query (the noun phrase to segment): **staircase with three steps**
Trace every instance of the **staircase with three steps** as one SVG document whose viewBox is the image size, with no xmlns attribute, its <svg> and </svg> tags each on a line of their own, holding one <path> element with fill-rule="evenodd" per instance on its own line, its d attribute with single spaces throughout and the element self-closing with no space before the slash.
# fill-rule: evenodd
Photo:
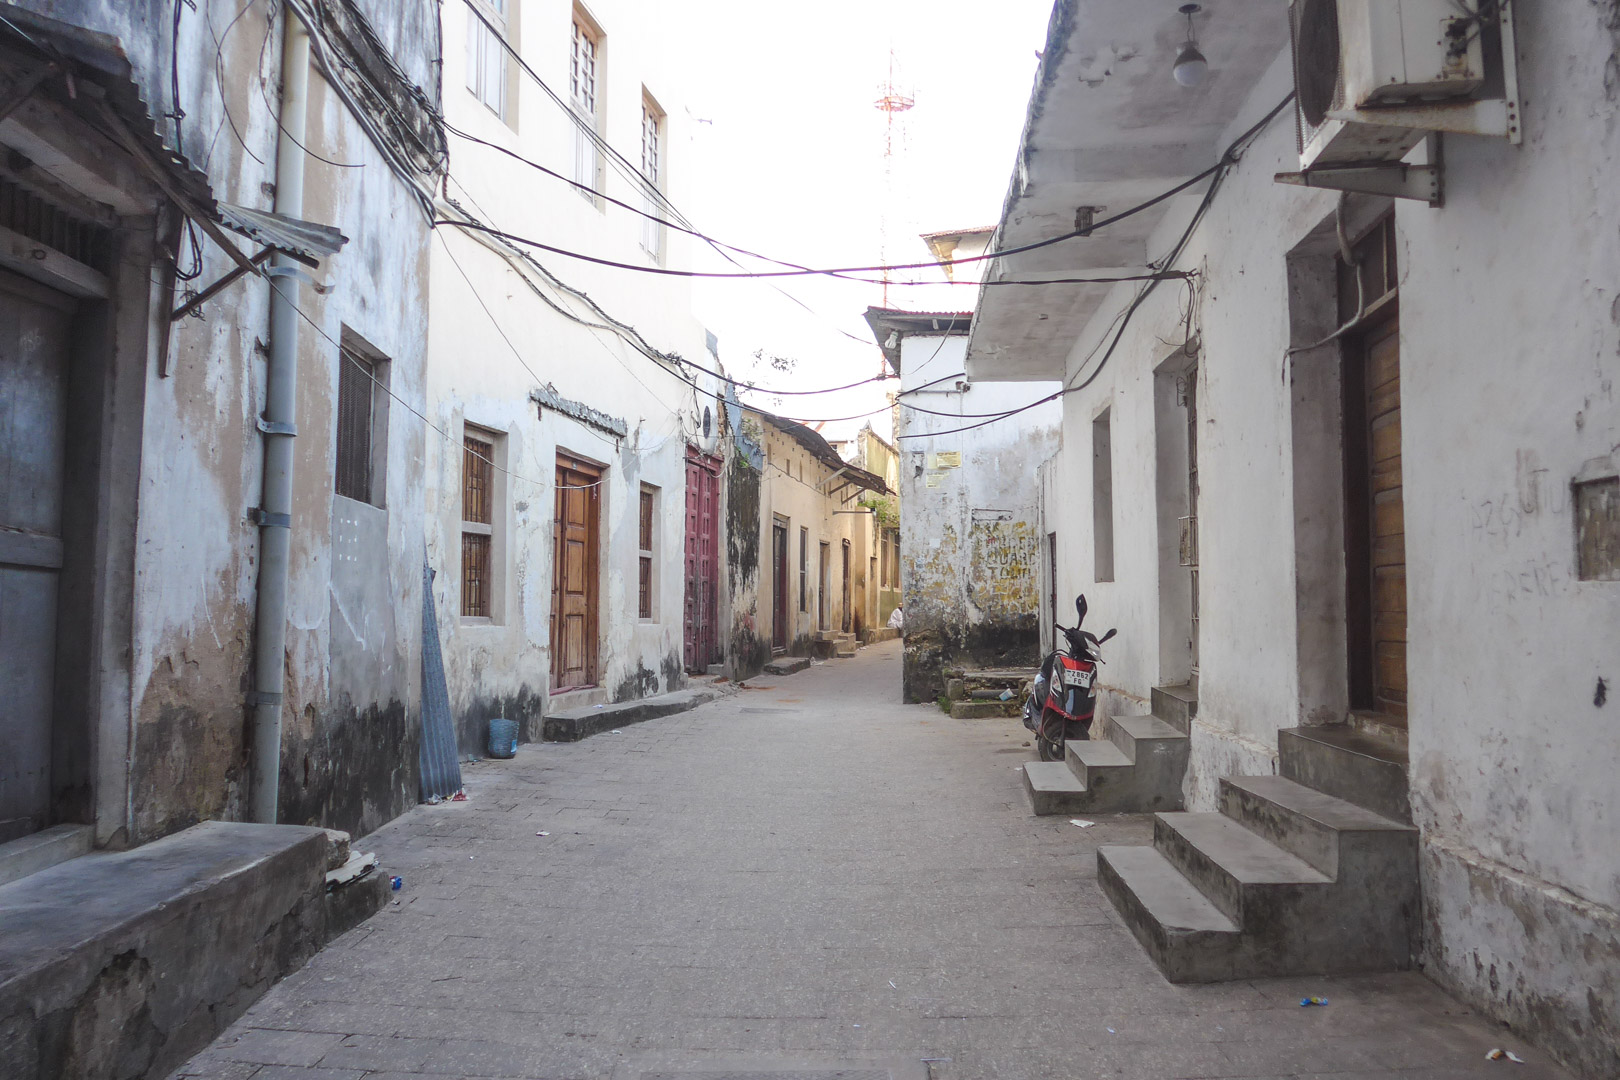
<svg viewBox="0 0 1620 1080">
<path fill-rule="evenodd" d="M 1036 815 L 1174 810 L 1183 805 L 1182 786 L 1188 758 L 1188 731 L 1197 700 L 1179 688 L 1155 688 L 1152 699 L 1154 714 L 1109 717 L 1099 721 L 1098 738 L 1066 743 L 1064 762 L 1028 762 L 1022 771 L 1025 788 Z"/>
<path fill-rule="evenodd" d="M 1165 976 L 1172 982 L 1201 982 L 1287 974 L 1363 972 L 1411 967 L 1418 921 L 1417 832 L 1410 823 L 1405 749 L 1398 742 L 1341 725 L 1279 731 L 1279 775 L 1221 778 L 1219 813 L 1156 813 L 1152 847 L 1104 846 L 1098 850 L 1098 882 Z"/>
</svg>

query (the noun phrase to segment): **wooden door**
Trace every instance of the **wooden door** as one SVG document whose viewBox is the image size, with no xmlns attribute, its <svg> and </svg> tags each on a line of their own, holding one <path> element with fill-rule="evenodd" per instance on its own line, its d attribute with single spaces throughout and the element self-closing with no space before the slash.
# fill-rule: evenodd
<svg viewBox="0 0 1620 1080">
<path fill-rule="evenodd" d="M 1387 318 L 1347 345 L 1345 380 L 1347 561 L 1349 656 L 1352 708 L 1376 712 L 1383 721 L 1404 727 L 1407 714 L 1407 626 L 1401 438 L 1399 327 L 1397 318 Z"/>
<path fill-rule="evenodd" d="M 824 632 L 829 628 L 828 615 L 828 597 L 830 589 L 830 545 L 822 542 L 819 546 L 819 563 L 817 609 L 817 629 Z"/>
<path fill-rule="evenodd" d="M 67 419 L 66 395 L 70 302 L 49 290 L 0 273 L 0 748 L 0 844 L 46 826 L 50 818 L 58 591 L 63 559 L 62 521 Z"/>
<path fill-rule="evenodd" d="M 772 635 L 771 640 L 773 649 L 785 651 L 789 641 L 788 566 L 788 525 L 779 521 L 772 524 L 772 549 L 773 553 L 772 574 L 773 593 L 772 606 Z"/>
<path fill-rule="evenodd" d="M 596 685 L 597 677 L 599 528 L 602 470 L 587 462 L 561 454 L 557 455 L 554 536 L 554 575 L 552 605 L 552 687 L 555 691 Z"/>
<path fill-rule="evenodd" d="M 851 546 L 849 541 L 845 540 L 842 544 L 842 586 L 841 593 L 842 613 L 841 622 L 842 632 L 849 634 L 852 630 L 852 590 L 851 567 Z"/>
<path fill-rule="evenodd" d="M 684 652 L 687 671 L 701 673 L 718 660 L 717 639 L 718 487 L 719 460 L 689 449 L 687 463 L 686 520 L 685 552 L 686 556 L 686 579 L 684 625 Z"/>
</svg>

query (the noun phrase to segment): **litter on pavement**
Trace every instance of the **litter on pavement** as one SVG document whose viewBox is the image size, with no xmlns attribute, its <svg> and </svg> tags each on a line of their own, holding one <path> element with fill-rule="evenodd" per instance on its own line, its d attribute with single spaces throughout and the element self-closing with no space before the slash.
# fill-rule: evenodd
<svg viewBox="0 0 1620 1080">
<path fill-rule="evenodd" d="M 1329 1003 L 1327 999 L 1319 997 L 1308 997 L 1300 999 L 1300 1007 L 1323 1006 L 1327 1006 Z"/>
<path fill-rule="evenodd" d="M 1525 1063 L 1523 1059 L 1511 1051 L 1499 1048 L 1495 1048 L 1488 1052 L 1486 1056 L 1487 1060 L 1508 1060 L 1517 1063 Z"/>
<path fill-rule="evenodd" d="M 1088 828 L 1094 826 L 1096 822 L 1082 819 L 1070 819 L 1070 824 L 1082 828 Z"/>
<path fill-rule="evenodd" d="M 546 837 L 551 834 L 547 831 L 538 831 L 535 835 L 542 837 Z"/>
<path fill-rule="evenodd" d="M 398 876 L 393 876 L 391 879 L 391 889 L 394 891 L 400 891 L 403 887 L 404 881 L 402 877 Z"/>
</svg>

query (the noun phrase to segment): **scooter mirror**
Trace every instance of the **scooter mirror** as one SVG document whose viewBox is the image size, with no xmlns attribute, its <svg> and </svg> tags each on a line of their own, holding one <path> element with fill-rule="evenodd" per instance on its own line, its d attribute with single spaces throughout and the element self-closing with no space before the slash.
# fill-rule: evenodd
<svg viewBox="0 0 1620 1080">
<path fill-rule="evenodd" d="M 1110 628 L 1102 637 L 1098 639 L 1098 644 L 1104 643 L 1116 635 L 1117 631 L 1117 628 Z"/>
<path fill-rule="evenodd" d="M 1088 608 L 1086 599 L 1084 594 L 1079 594 L 1076 600 L 1077 619 L 1076 626 L 1077 630 L 1083 624 Z"/>
</svg>

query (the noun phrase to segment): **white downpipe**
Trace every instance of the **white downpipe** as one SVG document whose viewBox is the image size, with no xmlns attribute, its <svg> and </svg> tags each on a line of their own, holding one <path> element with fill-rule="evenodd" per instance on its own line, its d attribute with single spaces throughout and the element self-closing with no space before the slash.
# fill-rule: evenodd
<svg viewBox="0 0 1620 1080">
<path fill-rule="evenodd" d="M 251 770 L 250 817 L 255 822 L 277 824 L 285 667 L 287 610 L 296 406 L 299 312 L 295 306 L 299 279 L 297 262 L 278 252 L 270 266 L 270 321 L 263 431 L 263 477 L 255 639 L 253 752 Z M 277 142 L 274 211 L 298 219 L 303 214 L 304 152 L 298 144 L 305 142 L 311 43 L 303 25 L 287 11 L 281 65 L 280 127 Z"/>
</svg>

